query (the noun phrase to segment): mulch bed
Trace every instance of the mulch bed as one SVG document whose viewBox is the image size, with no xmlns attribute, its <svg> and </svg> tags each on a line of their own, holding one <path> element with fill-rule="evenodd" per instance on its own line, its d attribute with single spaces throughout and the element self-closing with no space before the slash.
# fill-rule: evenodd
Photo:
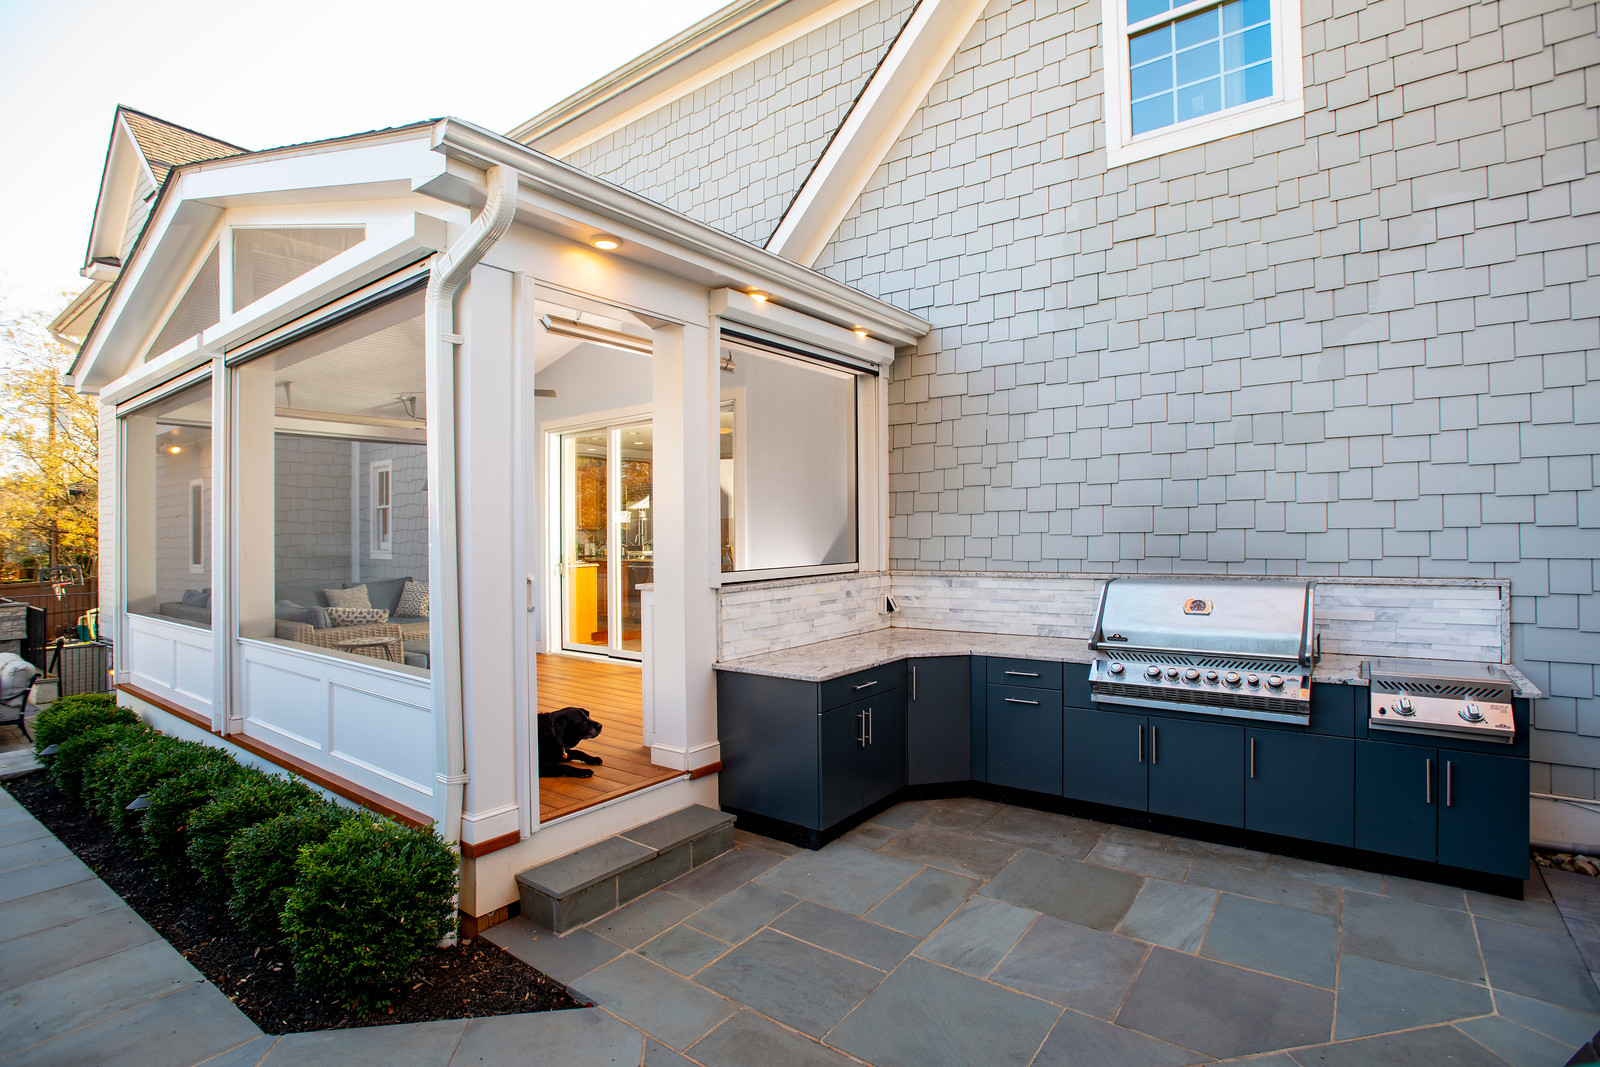
<svg viewBox="0 0 1600 1067">
<path fill-rule="evenodd" d="M 352 1012 L 337 1002 L 300 989 L 294 982 L 292 965 L 283 950 L 257 945 L 238 927 L 221 902 L 201 896 L 192 882 L 165 881 L 153 876 L 137 851 L 128 847 L 79 803 L 56 788 L 42 772 L 4 783 L 12 795 L 265 1032 L 273 1034 L 487 1016 L 582 1007 L 562 986 L 495 946 L 478 939 L 435 951 L 412 975 L 409 989 L 398 993 L 392 1006 L 365 1017 Z"/>
</svg>

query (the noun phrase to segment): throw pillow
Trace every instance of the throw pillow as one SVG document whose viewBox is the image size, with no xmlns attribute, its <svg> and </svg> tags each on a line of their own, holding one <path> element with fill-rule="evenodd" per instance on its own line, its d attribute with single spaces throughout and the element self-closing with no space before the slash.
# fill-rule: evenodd
<svg viewBox="0 0 1600 1067">
<path fill-rule="evenodd" d="M 372 605 L 369 598 L 368 587 L 364 584 L 346 588 L 323 588 L 322 593 L 330 608 L 354 608 L 371 609 Z"/>
<path fill-rule="evenodd" d="M 335 607 L 328 608 L 328 614 L 334 627 L 385 622 L 390 615 L 386 609 L 367 607 Z"/>
<path fill-rule="evenodd" d="M 429 614 L 429 592 L 427 584 L 408 581 L 404 585 L 395 612 L 395 616 L 428 618 Z"/>
<path fill-rule="evenodd" d="M 276 603 L 275 608 L 275 618 L 283 620 L 298 622 L 310 622 L 310 615 L 309 610 L 290 600 L 283 600 Z"/>
<path fill-rule="evenodd" d="M 185 589 L 182 595 L 181 601 L 184 605 L 199 608 L 209 607 L 209 590 Z"/>
</svg>

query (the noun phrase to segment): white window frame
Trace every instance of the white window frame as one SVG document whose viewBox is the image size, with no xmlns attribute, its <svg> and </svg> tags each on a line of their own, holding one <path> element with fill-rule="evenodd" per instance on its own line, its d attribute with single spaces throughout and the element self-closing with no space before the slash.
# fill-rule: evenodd
<svg viewBox="0 0 1600 1067">
<path fill-rule="evenodd" d="M 370 559 L 391 559 L 393 535 L 392 522 L 393 484 L 391 459 L 372 461 L 369 465 L 369 483 Z M 379 490 L 380 480 L 387 487 L 387 501 L 381 503 Z M 380 514 L 384 520 L 381 525 L 388 536 L 380 536 Z"/>
<path fill-rule="evenodd" d="M 1130 26 L 1126 20 L 1127 0 L 1101 0 L 1102 13 L 1105 98 L 1104 103 L 1107 166 L 1118 166 L 1194 146 L 1303 116 L 1304 94 L 1301 0 L 1270 0 L 1274 91 L 1271 97 L 1134 136 L 1131 131 L 1129 40 L 1136 33 L 1220 5 L 1218 0 L 1196 0 L 1178 5 L 1174 10 Z"/>
<path fill-rule="evenodd" d="M 189 572 L 203 575 L 205 570 L 204 553 L 205 516 L 204 501 L 204 479 L 194 479 L 189 482 L 188 495 L 188 506 L 189 510 L 188 525 L 190 546 L 189 559 Z"/>
</svg>

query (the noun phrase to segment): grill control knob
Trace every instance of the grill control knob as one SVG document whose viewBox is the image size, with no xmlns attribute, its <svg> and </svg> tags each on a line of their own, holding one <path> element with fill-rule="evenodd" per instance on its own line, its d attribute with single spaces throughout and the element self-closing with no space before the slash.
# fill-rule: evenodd
<svg viewBox="0 0 1600 1067">
<path fill-rule="evenodd" d="M 1175 681 L 1179 676 L 1179 670 L 1175 667 L 1169 667 L 1166 672 L 1168 678 Z"/>
<path fill-rule="evenodd" d="M 1125 669 L 1124 665 L 1119 662 L 1112 662 L 1109 666 L 1108 670 L 1111 675 L 1115 677 L 1119 677 L 1124 674 Z"/>
<path fill-rule="evenodd" d="M 1477 704 L 1468 704 L 1459 714 L 1462 719 L 1471 723 L 1479 723 L 1485 721 L 1485 717 L 1479 710 Z"/>
<path fill-rule="evenodd" d="M 1284 686 L 1284 681 L 1280 676 L 1272 675 L 1267 677 L 1266 684 L 1269 689 L 1276 690 L 1281 690 Z"/>
<path fill-rule="evenodd" d="M 1205 678 L 1207 684 L 1214 685 L 1218 684 L 1219 680 L 1219 672 L 1212 670 L 1214 671 L 1206 671 Z"/>
<path fill-rule="evenodd" d="M 1184 676 L 1185 680 L 1191 683 L 1197 683 L 1200 677 L 1200 672 L 1194 668 L 1190 668 L 1184 671 Z"/>
<path fill-rule="evenodd" d="M 1393 709 L 1398 714 L 1404 717 L 1411 717 L 1415 715 L 1415 710 L 1408 698 L 1402 697 L 1399 702 Z"/>
<path fill-rule="evenodd" d="M 1254 674 L 1249 674 L 1245 680 L 1247 685 L 1252 688 L 1258 688 L 1260 684 L 1260 677 Z"/>
<path fill-rule="evenodd" d="M 1150 666 L 1145 670 L 1146 677 L 1153 681 L 1159 680 L 1162 674 L 1161 668 L 1157 666 Z"/>
<path fill-rule="evenodd" d="M 1224 675 L 1223 680 L 1224 684 L 1231 688 L 1236 688 L 1240 686 L 1241 682 L 1241 676 L 1235 672 L 1229 672 Z"/>
</svg>

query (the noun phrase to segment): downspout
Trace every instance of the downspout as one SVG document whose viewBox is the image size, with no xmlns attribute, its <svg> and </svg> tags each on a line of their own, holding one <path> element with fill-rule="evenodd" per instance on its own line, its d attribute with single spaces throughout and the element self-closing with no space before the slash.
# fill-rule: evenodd
<svg viewBox="0 0 1600 1067">
<path fill-rule="evenodd" d="M 457 503 L 456 366 L 459 347 L 465 339 L 456 331 L 453 297 L 488 249 L 507 232 L 516 212 L 519 186 L 516 169 L 497 164 L 486 171 L 487 202 L 458 241 L 435 262 L 426 291 L 429 419 L 427 435 L 429 484 L 435 488 L 428 502 L 436 517 L 436 532 L 429 555 L 431 575 L 459 574 Z M 437 761 L 434 813 L 438 830 L 448 843 L 459 842 L 468 776 L 465 765 L 463 676 L 459 582 L 432 580 L 438 624 L 430 632 Z"/>
</svg>

